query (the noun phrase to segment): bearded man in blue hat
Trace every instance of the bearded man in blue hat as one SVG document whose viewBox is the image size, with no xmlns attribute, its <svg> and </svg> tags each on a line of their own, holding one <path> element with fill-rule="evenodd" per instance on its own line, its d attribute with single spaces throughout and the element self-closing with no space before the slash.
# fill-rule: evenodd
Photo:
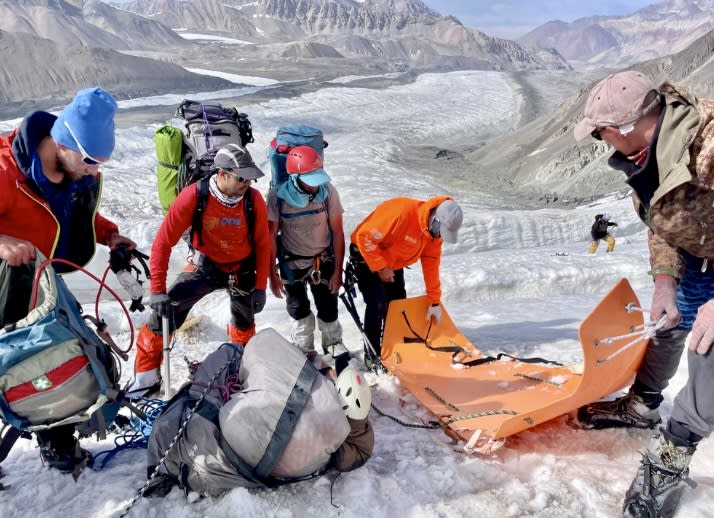
<svg viewBox="0 0 714 518">
<path fill-rule="evenodd" d="M 32 112 L 10 135 L 0 137 L 0 261 L 15 266 L 33 263 L 36 248 L 46 257 L 65 259 L 80 267 L 86 265 L 94 255 L 97 242 L 113 249 L 123 244 L 134 250 L 136 243 L 119 234 L 117 225 L 98 214 L 102 183 L 99 167 L 110 158 L 115 145 L 114 122 L 117 105 L 112 96 L 103 89 L 95 87 L 81 90 L 58 116 L 42 111 Z M 79 446 L 73 425 L 64 425 L 37 434 L 42 458 L 51 467 L 70 474 L 91 460 L 91 455 Z M 75 270 L 73 266 L 56 263 L 52 266 L 59 274 Z M 15 301 L 20 307 L 24 301 Z"/>
</svg>

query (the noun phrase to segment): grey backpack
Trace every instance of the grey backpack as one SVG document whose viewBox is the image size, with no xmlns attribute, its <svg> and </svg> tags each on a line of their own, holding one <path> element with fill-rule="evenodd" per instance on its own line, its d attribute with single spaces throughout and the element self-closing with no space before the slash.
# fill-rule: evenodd
<svg viewBox="0 0 714 518">
<path fill-rule="evenodd" d="M 154 423 L 148 446 L 147 458 L 148 474 L 161 464 L 160 472 L 177 481 L 187 494 L 191 490 L 201 493 L 216 495 L 229 488 L 240 487 L 258 487 L 264 485 L 251 474 L 251 469 L 229 450 L 222 447 L 223 442 L 218 424 L 218 412 L 223 403 L 222 389 L 233 381 L 238 372 L 242 349 L 227 342 L 204 360 L 193 375 L 193 382 L 182 387 Z M 213 383 L 200 404 L 201 395 L 213 378 Z M 176 440 L 177 433 L 186 420 L 185 428 Z M 175 446 L 168 448 L 176 438 Z"/>
<path fill-rule="evenodd" d="M 150 474 L 160 465 L 159 472 L 172 478 L 187 492 L 214 495 L 236 487 L 271 487 L 303 479 L 326 468 L 332 454 L 344 441 L 349 433 L 349 425 L 343 413 L 333 384 L 322 377 L 301 352 L 273 329 L 266 329 L 256 334 L 248 343 L 245 349 L 226 343 L 207 356 L 192 376 L 192 382 L 184 386 L 154 423 L 148 447 L 148 469 Z M 313 444 L 312 448 L 305 449 L 304 444 Z M 260 412 L 255 412 L 256 405 L 260 406 Z M 186 427 L 179 433 L 183 422 Z"/>
<path fill-rule="evenodd" d="M 186 121 L 183 131 L 185 148 L 184 161 L 185 167 L 179 168 L 177 191 L 181 191 L 186 186 L 210 175 L 213 168 L 213 161 L 218 150 L 228 144 L 238 144 L 244 147 L 248 144 L 254 142 L 252 131 L 252 126 L 246 114 L 240 112 L 234 107 L 227 108 L 219 104 L 208 104 L 190 100 L 185 100 L 177 107 L 176 115 Z"/>
</svg>

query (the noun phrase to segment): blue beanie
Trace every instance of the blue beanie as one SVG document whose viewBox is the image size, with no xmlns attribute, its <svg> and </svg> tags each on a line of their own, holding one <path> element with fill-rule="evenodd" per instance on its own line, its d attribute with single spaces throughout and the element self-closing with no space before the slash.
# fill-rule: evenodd
<svg viewBox="0 0 714 518">
<path fill-rule="evenodd" d="M 105 160 L 111 156 L 115 143 L 115 133 L 114 116 L 117 110 L 117 104 L 109 93 L 98 87 L 80 90 L 74 98 L 62 111 L 58 116 L 51 130 L 51 136 L 54 141 L 76 151 L 81 152 L 65 123 L 67 123 L 85 151 L 93 158 Z"/>
</svg>

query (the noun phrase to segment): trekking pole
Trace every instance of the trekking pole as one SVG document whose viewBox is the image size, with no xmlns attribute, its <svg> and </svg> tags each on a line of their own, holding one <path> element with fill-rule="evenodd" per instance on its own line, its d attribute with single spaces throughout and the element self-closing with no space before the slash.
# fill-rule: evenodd
<svg viewBox="0 0 714 518">
<path fill-rule="evenodd" d="M 372 361 L 373 366 L 372 370 L 376 372 L 386 372 L 379 355 L 366 334 L 364 327 L 357 311 L 354 299 L 356 277 L 352 263 L 348 262 L 347 268 L 345 270 L 345 280 L 343 290 L 339 297 L 343 302 L 361 334 L 364 346 L 365 355 Z"/>
<path fill-rule="evenodd" d="M 162 376 L 164 383 L 164 392 L 167 400 L 171 399 L 172 395 L 170 375 L 170 349 L 169 326 L 169 319 L 165 315 L 162 319 L 163 349 Z"/>
<path fill-rule="evenodd" d="M 365 332 L 361 321 L 357 313 L 355 305 L 350 293 L 347 291 L 343 291 L 340 295 L 340 297 L 348 311 L 352 317 L 361 334 L 365 347 L 365 351 L 371 358 L 375 364 L 379 363 L 381 368 L 381 361 Z"/>
</svg>

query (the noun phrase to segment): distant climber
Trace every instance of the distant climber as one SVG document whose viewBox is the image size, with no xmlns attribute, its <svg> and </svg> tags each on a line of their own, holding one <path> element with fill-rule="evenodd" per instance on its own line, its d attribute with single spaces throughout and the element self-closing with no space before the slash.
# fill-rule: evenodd
<svg viewBox="0 0 714 518">
<path fill-rule="evenodd" d="M 588 253 L 594 254 L 599 246 L 600 240 L 604 239 L 607 243 L 607 253 L 614 251 L 615 245 L 615 239 L 608 231 L 609 227 L 614 226 L 614 227 L 618 226 L 617 223 L 610 221 L 610 216 L 606 213 L 603 214 L 598 214 L 595 216 L 595 220 L 591 228 L 591 236 L 593 241 L 590 244 L 588 248 Z"/>
</svg>

